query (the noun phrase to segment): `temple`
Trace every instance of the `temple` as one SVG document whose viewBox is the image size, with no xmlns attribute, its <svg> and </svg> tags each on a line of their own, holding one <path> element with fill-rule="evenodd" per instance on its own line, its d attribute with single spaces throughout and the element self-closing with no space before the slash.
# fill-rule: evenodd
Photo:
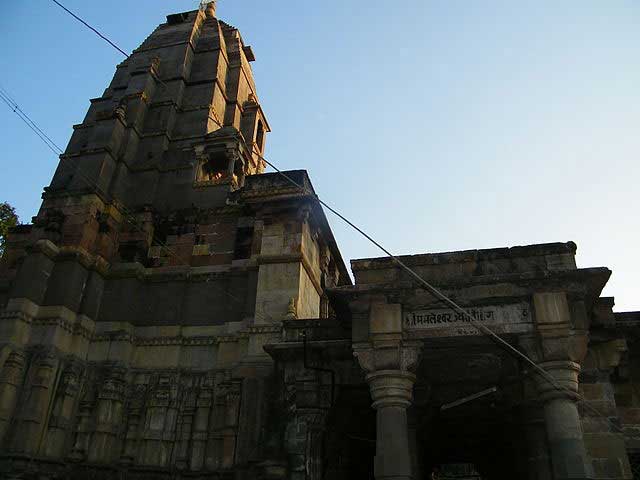
<svg viewBox="0 0 640 480">
<path fill-rule="evenodd" d="M 612 272 L 606 268 L 577 268 L 573 242 L 402 256 L 401 261 L 469 312 L 471 318 L 437 297 L 389 257 L 352 260 L 353 283 L 306 171 L 265 173 L 264 146 L 271 127 L 259 101 L 251 68 L 255 56 L 236 28 L 218 19 L 214 1 L 197 10 L 171 15 L 120 65 L 103 95 L 92 100 L 85 119 L 76 126 L 32 224 L 14 227 L 0 263 L 0 476 L 15 479 L 117 479 L 350 480 L 503 479 L 556 480 L 640 478 L 640 312 L 613 313 L 614 299 L 600 295 Z"/>
</svg>

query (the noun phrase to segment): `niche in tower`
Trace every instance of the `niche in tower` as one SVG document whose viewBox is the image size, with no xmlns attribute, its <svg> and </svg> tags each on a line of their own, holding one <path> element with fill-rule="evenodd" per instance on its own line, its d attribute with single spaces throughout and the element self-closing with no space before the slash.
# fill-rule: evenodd
<svg viewBox="0 0 640 480">
<path fill-rule="evenodd" d="M 255 142 L 260 153 L 261 155 L 264 151 L 264 143 L 265 131 L 264 126 L 262 120 L 258 120 L 257 124 L 256 133 L 256 138 Z"/>
<path fill-rule="evenodd" d="M 206 152 L 200 159 L 196 182 L 201 185 L 229 184 L 234 188 L 240 188 L 244 183 L 244 164 L 239 153 L 233 149 L 213 149 Z"/>
<path fill-rule="evenodd" d="M 225 151 L 209 152 L 201 161 L 199 170 L 198 181 L 220 183 L 229 177 L 232 166 L 231 163 L 232 160 Z"/>
</svg>

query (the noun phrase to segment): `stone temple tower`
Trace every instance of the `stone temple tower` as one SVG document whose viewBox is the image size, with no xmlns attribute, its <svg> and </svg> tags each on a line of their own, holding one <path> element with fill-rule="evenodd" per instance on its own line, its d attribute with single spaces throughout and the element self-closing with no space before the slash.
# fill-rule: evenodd
<svg viewBox="0 0 640 480">
<path fill-rule="evenodd" d="M 262 346 L 280 338 L 283 319 L 328 318 L 334 314 L 324 289 L 351 283 L 345 267 L 305 170 L 286 172 L 304 188 L 298 188 L 276 173 L 265 174 L 262 156 L 270 127 L 258 99 L 250 63 L 256 59 L 236 28 L 217 19 L 213 2 L 198 10 L 170 15 L 117 69 L 112 81 L 101 96 L 93 99 L 83 122 L 73 127 L 73 134 L 49 186 L 44 189 L 42 206 L 31 224 L 15 228 L 0 266 L 0 471 L 7 475 L 52 475 L 56 478 L 125 478 L 169 478 L 178 471 L 209 478 L 213 471 L 224 476 L 270 458 L 267 450 L 279 442 L 269 438 L 268 399 L 273 389 L 273 362 Z"/>
</svg>

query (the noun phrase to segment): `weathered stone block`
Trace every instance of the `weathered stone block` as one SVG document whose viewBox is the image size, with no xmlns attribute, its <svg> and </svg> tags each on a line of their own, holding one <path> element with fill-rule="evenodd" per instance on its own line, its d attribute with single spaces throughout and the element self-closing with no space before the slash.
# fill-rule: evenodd
<svg viewBox="0 0 640 480">
<path fill-rule="evenodd" d="M 374 303 L 371 305 L 370 316 L 370 325 L 369 330 L 372 335 L 394 333 L 402 333 L 402 306 L 399 304 L 390 304 Z"/>
</svg>

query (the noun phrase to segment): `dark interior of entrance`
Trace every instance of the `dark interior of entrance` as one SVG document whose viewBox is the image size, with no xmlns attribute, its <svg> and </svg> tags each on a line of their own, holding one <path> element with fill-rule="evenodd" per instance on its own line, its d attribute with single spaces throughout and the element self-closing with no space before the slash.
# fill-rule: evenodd
<svg viewBox="0 0 640 480">
<path fill-rule="evenodd" d="M 522 423 L 522 378 L 518 362 L 505 352 L 483 339 L 474 342 L 458 339 L 455 343 L 434 341 L 424 348 L 423 358 L 416 372 L 418 379 L 414 388 L 414 402 L 408 413 L 410 440 L 415 446 L 413 470 L 415 479 L 500 480 L 526 477 L 527 454 Z M 375 453 L 376 425 L 376 413 L 372 407 L 367 385 L 340 388 L 340 393 L 330 415 L 325 440 L 325 459 L 324 478 L 357 480 L 374 478 L 373 466 Z"/>
</svg>

